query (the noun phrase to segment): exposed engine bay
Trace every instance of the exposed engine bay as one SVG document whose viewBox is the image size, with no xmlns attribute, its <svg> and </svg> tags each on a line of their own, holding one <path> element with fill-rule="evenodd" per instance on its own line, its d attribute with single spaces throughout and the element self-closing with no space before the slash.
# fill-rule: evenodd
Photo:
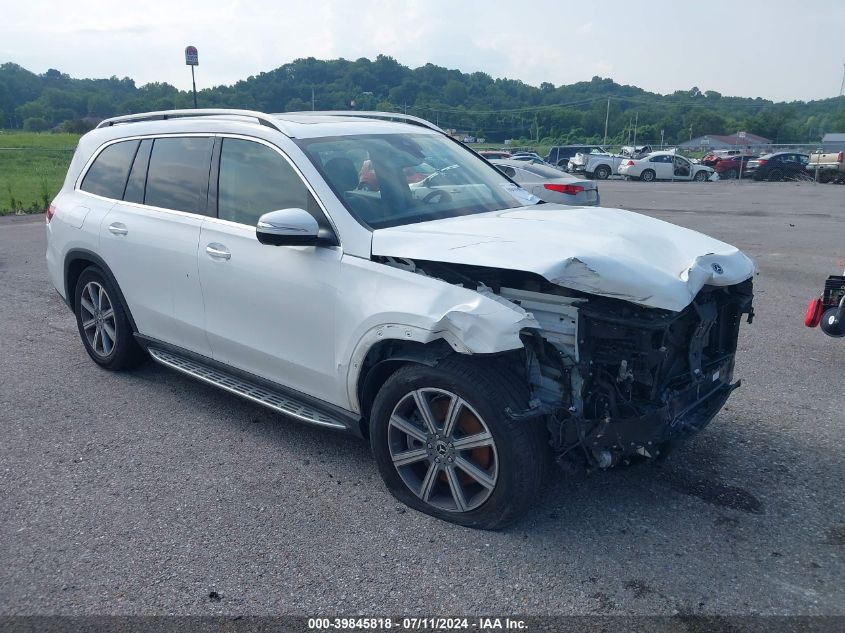
<svg viewBox="0 0 845 633">
<path fill-rule="evenodd" d="M 388 259 L 385 263 L 399 266 L 511 302 L 532 315 L 540 327 L 523 329 L 520 336 L 525 348 L 500 355 L 530 385 L 531 399 L 528 410 L 510 413 L 515 418 L 543 417 L 547 423 L 552 447 L 561 465 L 568 468 L 606 468 L 638 456 L 646 458 L 657 458 L 673 440 L 688 437 L 706 427 L 740 383 L 732 383 L 739 328 L 743 314 L 752 320 L 752 279 L 728 286 L 704 286 L 688 306 L 679 312 L 641 306 L 623 300 L 598 296 L 558 286 L 533 273 L 439 262 Z"/>
</svg>

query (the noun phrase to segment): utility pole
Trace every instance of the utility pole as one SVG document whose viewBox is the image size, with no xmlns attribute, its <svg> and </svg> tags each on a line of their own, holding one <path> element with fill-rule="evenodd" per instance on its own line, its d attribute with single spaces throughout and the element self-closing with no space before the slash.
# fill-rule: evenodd
<svg viewBox="0 0 845 633">
<path fill-rule="evenodd" d="M 315 111 L 315 89 L 312 83 L 311 91 L 312 111 Z"/>
<path fill-rule="evenodd" d="M 661 137 L 660 146 L 661 150 L 663 149 L 664 145 L 664 129 L 661 129 Z"/>
<path fill-rule="evenodd" d="M 634 132 L 633 143 L 634 148 L 636 148 L 637 133 L 638 119 L 638 110 L 635 114 Z"/>
<path fill-rule="evenodd" d="M 607 101 L 606 118 L 604 131 L 604 135 L 603 146 L 607 144 L 608 128 L 609 114 L 610 102 L 610 98 L 608 98 Z"/>
<path fill-rule="evenodd" d="M 845 95 L 845 69 L 843 72 L 843 77 L 840 89 L 839 97 Z M 845 66 L 845 64 L 842 65 Z"/>
</svg>

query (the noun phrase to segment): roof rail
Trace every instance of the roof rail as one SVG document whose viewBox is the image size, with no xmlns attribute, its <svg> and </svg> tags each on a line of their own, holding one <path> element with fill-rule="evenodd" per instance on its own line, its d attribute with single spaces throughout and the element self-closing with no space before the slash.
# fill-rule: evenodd
<svg viewBox="0 0 845 633">
<path fill-rule="evenodd" d="M 98 124 L 97 128 L 110 127 L 117 124 L 131 123 L 149 121 L 212 116 L 238 116 L 256 119 L 259 124 L 269 127 L 283 133 L 286 133 L 280 126 L 278 120 L 272 116 L 265 113 L 250 110 L 230 109 L 183 109 L 181 110 L 170 110 L 120 116 L 106 119 Z"/>
<path fill-rule="evenodd" d="M 376 111 L 351 111 L 341 110 L 333 111 L 307 111 L 287 112 L 282 114 L 308 115 L 319 116 L 330 116 L 353 117 L 384 120 L 401 122 L 427 128 L 445 134 L 444 130 L 432 123 L 422 118 L 410 115 L 399 113 Z"/>
</svg>

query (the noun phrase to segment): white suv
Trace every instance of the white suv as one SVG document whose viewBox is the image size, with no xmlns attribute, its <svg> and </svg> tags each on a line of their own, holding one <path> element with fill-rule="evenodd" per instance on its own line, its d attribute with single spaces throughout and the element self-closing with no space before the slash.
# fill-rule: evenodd
<svg viewBox="0 0 845 633">
<path fill-rule="evenodd" d="M 734 247 L 680 227 L 619 209 L 550 205 L 526 192 L 484 160 L 424 120 L 383 113 L 307 113 L 271 115 L 237 110 L 199 110 L 144 114 L 107 120 L 81 139 L 63 187 L 47 213 L 48 265 L 53 283 L 75 313 L 82 342 L 93 361 L 112 371 L 130 367 L 147 358 L 307 423 L 366 436 L 388 488 L 400 501 L 432 515 L 467 526 L 498 528 L 514 520 L 530 503 L 552 458 L 567 467 L 608 468 L 621 461 L 659 455 L 669 443 L 702 429 L 737 385 L 731 380 L 741 316 L 751 312 L 753 263 Z"/>
</svg>

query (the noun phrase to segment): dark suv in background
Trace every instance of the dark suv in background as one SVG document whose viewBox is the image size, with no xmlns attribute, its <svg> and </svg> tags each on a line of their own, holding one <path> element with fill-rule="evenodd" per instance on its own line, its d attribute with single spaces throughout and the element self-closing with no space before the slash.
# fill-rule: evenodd
<svg viewBox="0 0 845 633">
<path fill-rule="evenodd" d="M 590 154 L 593 150 L 597 150 L 604 152 L 605 150 L 599 146 L 595 145 L 566 145 L 562 146 L 554 146 L 550 148 L 549 154 L 545 157 L 545 161 L 553 165 L 557 165 L 565 168 L 569 160 L 578 153 Z"/>
</svg>

